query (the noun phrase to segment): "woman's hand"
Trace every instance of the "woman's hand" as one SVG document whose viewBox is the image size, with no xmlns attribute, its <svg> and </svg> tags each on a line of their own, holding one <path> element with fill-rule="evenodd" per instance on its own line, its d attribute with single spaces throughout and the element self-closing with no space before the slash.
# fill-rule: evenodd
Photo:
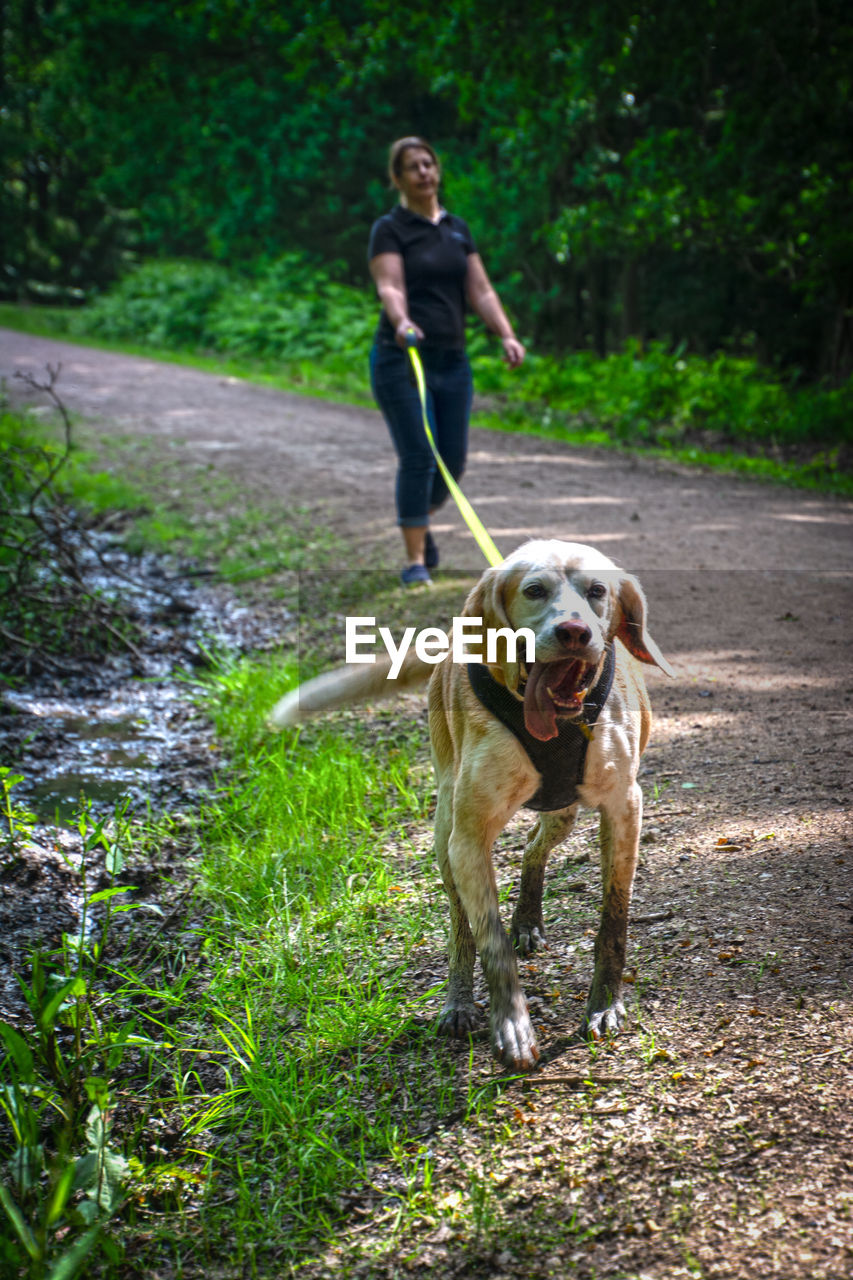
<svg viewBox="0 0 853 1280">
<path fill-rule="evenodd" d="M 514 336 L 510 335 L 502 338 L 504 353 L 503 357 L 509 367 L 514 369 L 521 365 L 525 357 L 526 352 L 522 343 Z"/>
<path fill-rule="evenodd" d="M 425 336 L 422 329 L 407 317 L 406 317 L 398 323 L 395 332 L 395 340 L 397 344 L 404 349 L 408 347 L 410 334 L 414 333 L 416 339 L 419 343 Z"/>
</svg>

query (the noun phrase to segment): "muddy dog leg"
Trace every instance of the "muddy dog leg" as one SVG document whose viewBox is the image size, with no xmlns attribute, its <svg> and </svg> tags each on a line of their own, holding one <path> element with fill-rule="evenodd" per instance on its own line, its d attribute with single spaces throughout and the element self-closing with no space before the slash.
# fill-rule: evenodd
<svg viewBox="0 0 853 1280">
<path fill-rule="evenodd" d="M 479 1020 L 473 996 L 473 979 L 476 950 L 468 919 L 459 897 L 451 870 L 448 847 L 452 825 L 452 778 L 439 783 L 434 829 L 435 851 L 449 904 L 450 920 L 449 955 L 449 976 L 447 997 L 438 1024 L 440 1033 L 462 1039 L 474 1030 Z"/>
<path fill-rule="evenodd" d="M 619 1029 L 627 1018 L 622 996 L 629 906 L 637 860 L 642 814 L 642 793 L 636 782 L 627 792 L 618 809 L 602 809 L 600 816 L 600 838 L 603 890 L 601 917 L 594 950 L 595 967 L 582 1030 L 594 1039 Z"/>
<path fill-rule="evenodd" d="M 545 870 L 549 856 L 553 849 L 569 835 L 576 821 L 579 805 L 575 804 L 566 810 L 544 813 L 540 815 L 527 840 L 523 858 L 519 896 L 512 918 L 511 938 L 520 955 L 528 955 L 546 943 L 542 906 Z"/>
<path fill-rule="evenodd" d="M 490 1003 L 490 1039 L 495 1058 L 514 1070 L 527 1070 L 533 1067 L 539 1055 L 535 1036 L 519 981 L 515 956 L 510 940 L 500 921 L 497 891 L 491 856 L 492 845 L 514 808 L 486 815 L 487 803 L 482 792 L 469 786 L 460 788 L 462 796 L 477 796 L 476 801 L 459 804 L 454 800 L 453 826 L 448 845 L 448 852 L 451 874 L 480 956 L 489 991 Z"/>
</svg>

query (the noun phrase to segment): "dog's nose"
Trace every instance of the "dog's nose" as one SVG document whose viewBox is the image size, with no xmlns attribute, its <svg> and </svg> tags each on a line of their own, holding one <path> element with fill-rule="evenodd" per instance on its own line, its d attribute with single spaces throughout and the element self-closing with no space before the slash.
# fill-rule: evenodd
<svg viewBox="0 0 853 1280">
<path fill-rule="evenodd" d="M 589 644 L 592 638 L 592 632 L 588 625 L 578 618 L 562 621 L 555 626 L 554 630 L 559 643 L 566 648 L 574 648 L 583 647 Z"/>
</svg>

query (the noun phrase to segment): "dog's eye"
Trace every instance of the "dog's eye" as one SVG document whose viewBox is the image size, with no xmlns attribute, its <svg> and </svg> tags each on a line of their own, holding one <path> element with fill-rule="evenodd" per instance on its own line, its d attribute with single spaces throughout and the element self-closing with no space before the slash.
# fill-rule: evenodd
<svg viewBox="0 0 853 1280">
<path fill-rule="evenodd" d="M 542 583 L 537 582 L 533 582 L 523 588 L 523 593 L 525 597 L 532 600 L 544 598 L 547 594 L 546 589 Z"/>
<path fill-rule="evenodd" d="M 607 593 L 607 589 L 606 585 L 600 582 L 594 582 L 589 586 L 587 593 L 587 599 L 602 599 Z"/>
</svg>

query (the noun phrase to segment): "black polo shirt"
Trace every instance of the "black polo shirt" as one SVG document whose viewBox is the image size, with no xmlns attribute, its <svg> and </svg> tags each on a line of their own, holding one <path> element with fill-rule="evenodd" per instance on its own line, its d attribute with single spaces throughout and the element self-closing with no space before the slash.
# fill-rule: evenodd
<svg viewBox="0 0 853 1280">
<path fill-rule="evenodd" d="M 399 204 L 389 213 L 376 221 L 371 230 L 368 249 L 368 261 L 383 253 L 396 253 L 402 256 L 410 317 L 424 332 L 424 346 L 463 349 L 465 341 L 465 284 L 469 255 L 477 251 L 467 224 L 460 218 L 444 211 L 437 225 Z M 394 330 L 383 308 L 376 336 L 381 344 L 394 344 Z"/>
</svg>

